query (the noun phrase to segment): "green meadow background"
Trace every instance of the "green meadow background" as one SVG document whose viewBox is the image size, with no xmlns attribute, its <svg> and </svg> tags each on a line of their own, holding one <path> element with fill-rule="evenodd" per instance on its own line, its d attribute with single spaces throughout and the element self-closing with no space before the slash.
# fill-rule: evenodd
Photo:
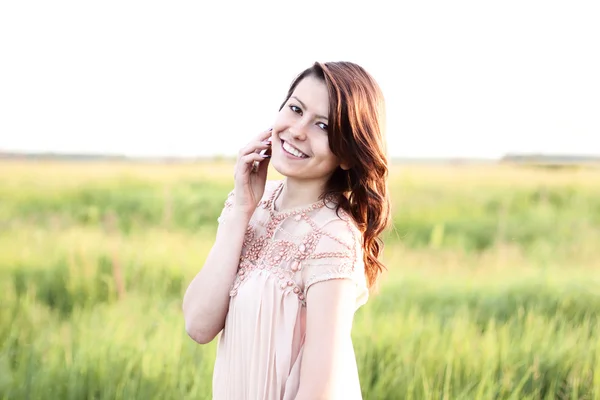
<svg viewBox="0 0 600 400">
<path fill-rule="evenodd" d="M 386 233 L 384 261 L 389 268 L 368 303 L 357 312 L 353 334 L 364 399 L 600 399 L 600 169 L 591 167 L 545 168 L 499 164 L 477 165 L 394 165 L 390 176 L 394 226 Z M 203 264 L 216 232 L 216 220 L 232 182 L 233 165 L 227 162 L 176 164 L 112 162 L 44 162 L 0 161 L 0 399 L 210 399 L 215 343 L 197 346 L 186 334 L 180 306 L 185 288 Z"/>
</svg>

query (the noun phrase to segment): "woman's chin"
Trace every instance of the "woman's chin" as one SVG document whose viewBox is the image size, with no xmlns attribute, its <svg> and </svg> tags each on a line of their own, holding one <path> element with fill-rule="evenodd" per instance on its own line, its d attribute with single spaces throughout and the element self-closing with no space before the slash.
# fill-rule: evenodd
<svg viewBox="0 0 600 400">
<path fill-rule="evenodd" d="M 286 162 L 286 160 L 272 159 L 270 165 L 280 174 L 286 177 L 296 177 L 302 174 L 298 174 L 298 169 L 293 167 L 293 166 Z"/>
</svg>

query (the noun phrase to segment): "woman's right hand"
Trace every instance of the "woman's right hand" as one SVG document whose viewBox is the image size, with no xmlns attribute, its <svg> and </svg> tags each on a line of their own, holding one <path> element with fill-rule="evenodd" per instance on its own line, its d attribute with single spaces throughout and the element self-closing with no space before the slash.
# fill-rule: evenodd
<svg viewBox="0 0 600 400">
<path fill-rule="evenodd" d="M 234 208 L 250 216 L 255 210 L 264 193 L 270 156 L 265 157 L 259 154 L 262 150 L 269 149 L 271 145 L 270 139 L 271 133 L 271 129 L 263 132 L 239 151 L 234 173 L 235 186 L 234 187 Z M 259 162 L 258 168 L 254 171 L 254 166 L 255 162 Z"/>
</svg>

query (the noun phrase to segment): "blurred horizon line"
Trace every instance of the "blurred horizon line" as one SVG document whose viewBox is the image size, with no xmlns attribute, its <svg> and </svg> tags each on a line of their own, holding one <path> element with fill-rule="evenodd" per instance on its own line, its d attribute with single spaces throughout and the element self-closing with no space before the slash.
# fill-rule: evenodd
<svg viewBox="0 0 600 400">
<path fill-rule="evenodd" d="M 6 150 L 0 149 L 0 160 L 42 160 L 65 161 L 121 161 L 144 162 L 170 162 L 229 161 L 235 160 L 236 156 L 219 154 L 190 156 L 160 155 L 132 155 L 124 153 L 61 152 L 53 151 L 38 152 L 30 151 Z M 521 153 L 511 152 L 498 157 L 446 156 L 435 157 L 429 156 L 389 156 L 390 163 L 488 163 L 505 162 L 528 163 L 557 164 L 575 164 L 600 163 L 600 154 L 594 155 L 561 153 L 525 152 Z"/>
</svg>

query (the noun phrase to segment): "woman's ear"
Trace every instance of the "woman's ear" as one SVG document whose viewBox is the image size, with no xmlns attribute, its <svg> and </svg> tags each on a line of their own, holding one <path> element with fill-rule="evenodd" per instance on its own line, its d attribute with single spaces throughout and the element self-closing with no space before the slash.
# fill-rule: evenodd
<svg viewBox="0 0 600 400">
<path fill-rule="evenodd" d="M 340 164 L 340 168 L 347 171 L 348 170 L 351 168 L 349 164 L 345 162 L 343 162 Z"/>
</svg>

